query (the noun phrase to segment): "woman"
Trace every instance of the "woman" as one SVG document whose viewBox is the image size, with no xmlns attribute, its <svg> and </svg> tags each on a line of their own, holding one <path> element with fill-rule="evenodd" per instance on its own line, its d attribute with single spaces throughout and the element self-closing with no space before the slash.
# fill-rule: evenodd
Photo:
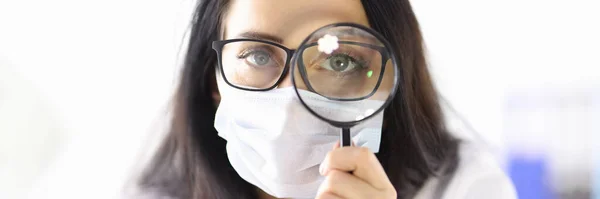
<svg viewBox="0 0 600 199">
<path fill-rule="evenodd" d="M 511 184 L 498 168 L 485 156 L 457 140 L 447 132 L 438 100 L 424 57 L 422 39 L 418 24 L 408 0 L 314 0 L 292 1 L 270 0 L 253 1 L 231 0 L 206 0 L 199 3 L 195 13 L 185 62 L 176 96 L 171 129 L 157 155 L 141 179 L 140 184 L 145 191 L 159 197 L 184 198 L 308 198 L 514 198 L 514 191 Z M 282 91 L 291 86 L 290 74 L 284 74 L 283 80 L 273 89 L 266 91 L 244 91 L 225 84 L 217 66 L 220 58 L 225 68 L 230 63 L 267 64 L 273 61 L 270 54 L 252 52 L 237 56 L 239 62 L 228 62 L 211 47 L 213 41 L 246 38 L 258 39 L 277 43 L 293 50 L 312 32 L 320 27 L 337 22 L 350 22 L 370 27 L 383 35 L 393 46 L 400 58 L 401 87 L 390 106 L 386 108 L 382 117 L 375 117 L 372 122 L 379 125 L 375 138 L 364 138 L 376 142 L 375 147 L 361 147 L 362 138 L 354 140 L 358 146 L 341 148 L 333 143 L 329 145 L 330 151 L 314 153 L 322 161 L 317 167 L 296 168 L 306 163 L 302 152 L 314 152 L 310 141 L 299 140 L 295 149 L 287 142 L 255 141 L 253 137 L 239 138 L 257 131 L 274 133 L 279 137 L 291 132 L 305 131 L 312 134 L 311 127 L 323 125 L 318 119 L 298 116 L 285 111 L 276 113 L 265 104 L 243 98 L 249 95 L 273 99 L 273 106 L 278 105 Z M 282 121 L 282 117 L 296 120 L 301 125 L 273 126 Z M 260 151 L 258 147 L 268 147 L 271 151 Z M 250 109 L 233 109 L 246 106 Z M 248 114 L 247 110 L 259 110 Z M 259 160 L 253 160 L 251 156 L 256 156 Z"/>
</svg>

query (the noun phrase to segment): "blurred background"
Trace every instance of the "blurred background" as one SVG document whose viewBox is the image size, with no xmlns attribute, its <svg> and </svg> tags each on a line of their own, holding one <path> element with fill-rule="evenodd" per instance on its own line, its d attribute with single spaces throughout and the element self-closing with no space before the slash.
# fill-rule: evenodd
<svg viewBox="0 0 600 199">
<path fill-rule="evenodd" d="M 129 180 L 149 146 L 154 146 L 163 129 L 168 101 L 174 87 L 194 0 L 161 1 L 124 0 L 84 1 L 66 0 L 40 1 L 0 0 L 0 199 L 27 198 L 115 198 Z M 413 0 L 412 3 L 423 30 L 434 78 L 444 100 L 450 127 L 465 138 L 476 140 L 490 148 L 515 184 L 520 198 L 583 199 L 600 199 L 600 109 L 600 2 L 589 0 L 560 1 L 556 0 Z"/>
</svg>

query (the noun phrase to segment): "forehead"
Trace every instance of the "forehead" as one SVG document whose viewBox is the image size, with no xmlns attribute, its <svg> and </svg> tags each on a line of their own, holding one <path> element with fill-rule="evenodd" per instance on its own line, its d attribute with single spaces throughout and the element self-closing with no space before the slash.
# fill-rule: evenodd
<svg viewBox="0 0 600 199">
<path fill-rule="evenodd" d="M 368 20 L 362 4 L 360 0 L 233 0 L 231 3 L 224 21 L 224 39 L 240 38 L 240 35 L 247 32 L 255 32 L 275 36 L 283 40 L 282 44 L 290 48 L 295 48 L 301 43 L 304 38 L 317 29 L 328 24 L 343 22 L 352 22 L 368 26 Z"/>
</svg>

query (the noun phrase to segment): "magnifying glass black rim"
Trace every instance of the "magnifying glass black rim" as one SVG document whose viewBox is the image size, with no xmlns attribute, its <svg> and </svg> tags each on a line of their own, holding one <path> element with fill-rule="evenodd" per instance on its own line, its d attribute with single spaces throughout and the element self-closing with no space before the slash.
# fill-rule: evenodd
<svg viewBox="0 0 600 199">
<path fill-rule="evenodd" d="M 399 70 L 397 66 L 397 56 L 393 52 L 391 44 L 380 34 L 374 30 L 365 26 L 359 24 L 353 23 L 343 22 L 345 23 L 336 23 L 325 26 L 318 29 L 312 33 L 300 44 L 301 48 L 295 52 L 296 55 L 292 56 L 291 69 L 291 75 L 293 87 L 297 96 L 299 100 L 306 109 L 312 114 L 318 118 L 322 120 L 327 122 L 332 125 L 341 128 L 349 128 L 361 122 L 369 119 L 378 114 L 386 108 L 393 100 L 396 93 L 398 89 L 398 82 L 400 75 Z M 332 120 L 324 117 L 312 110 L 301 97 L 297 85 L 295 75 L 295 71 L 294 67 L 297 67 L 296 64 L 301 54 L 306 47 L 302 47 L 303 45 L 307 43 L 312 36 L 316 33 L 322 30 L 328 28 L 339 27 L 342 26 L 346 26 L 358 28 L 373 35 L 380 41 L 384 44 L 387 56 L 389 54 L 388 58 L 392 60 L 392 65 L 395 67 L 394 72 L 393 86 L 389 95 L 383 105 L 372 114 L 359 120 L 345 122 Z M 376 89 L 375 88 L 373 92 L 367 96 L 373 95 L 375 93 Z M 302 81 L 305 81 L 305 75 L 302 75 L 303 78 Z M 379 85 L 380 81 L 378 81 L 377 88 Z M 355 98 L 350 100 L 356 100 Z"/>
</svg>

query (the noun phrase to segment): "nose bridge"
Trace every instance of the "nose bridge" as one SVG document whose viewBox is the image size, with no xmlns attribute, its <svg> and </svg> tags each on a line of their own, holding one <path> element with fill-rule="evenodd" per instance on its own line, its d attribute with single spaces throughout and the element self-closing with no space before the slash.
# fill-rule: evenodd
<svg viewBox="0 0 600 199">
<path fill-rule="evenodd" d="M 282 88 L 293 87 L 291 78 L 290 73 L 287 73 L 282 80 L 278 86 L 278 88 Z"/>
</svg>

